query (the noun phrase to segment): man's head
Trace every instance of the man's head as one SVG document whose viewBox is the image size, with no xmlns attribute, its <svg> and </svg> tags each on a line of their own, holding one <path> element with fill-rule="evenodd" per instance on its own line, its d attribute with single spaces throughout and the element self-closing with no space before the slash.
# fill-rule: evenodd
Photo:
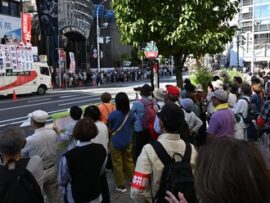
<svg viewBox="0 0 270 203">
<path fill-rule="evenodd" d="M 95 122 L 99 120 L 101 115 L 100 111 L 98 107 L 94 105 L 90 105 L 92 106 L 88 106 L 85 110 L 84 112 L 84 116 L 85 118 L 89 118 L 91 119 Z"/>
<path fill-rule="evenodd" d="M 180 93 L 180 89 L 176 86 L 171 85 L 167 85 L 166 88 L 167 92 L 166 93 L 166 100 L 168 100 L 174 102 L 178 101 Z"/>
<path fill-rule="evenodd" d="M 141 95 L 142 96 L 147 97 L 151 96 L 152 92 L 152 89 L 150 85 L 146 84 L 144 84 L 144 85 L 140 87 L 134 88 L 135 91 L 139 91 Z"/>
<path fill-rule="evenodd" d="M 234 80 L 234 83 L 238 86 L 240 86 L 241 85 L 243 81 L 241 77 L 237 76 L 235 76 L 233 80 Z"/>
<path fill-rule="evenodd" d="M 30 120 L 31 118 L 31 123 L 32 127 L 39 128 L 44 127 L 46 123 L 48 117 L 48 113 L 42 110 L 37 110 L 35 111 L 30 114 L 29 113 Z"/>
<path fill-rule="evenodd" d="M 110 102 L 112 98 L 110 93 L 106 92 L 105 92 L 101 94 L 101 98 L 100 96 L 102 102 L 105 103 L 109 103 Z"/>
<path fill-rule="evenodd" d="M 21 152 L 21 150 L 24 146 L 25 144 L 25 137 L 24 132 L 22 129 L 18 128 L 8 128 L 10 129 L 6 129 L 0 136 L 0 152 L 8 156 L 13 156 Z"/>
<path fill-rule="evenodd" d="M 168 103 L 164 105 L 162 109 L 158 114 L 158 116 L 160 120 L 160 125 L 162 129 L 164 132 L 173 133 L 179 133 L 180 127 L 184 120 L 184 114 L 180 107 L 177 105 L 173 103 Z"/>
<path fill-rule="evenodd" d="M 211 98 L 213 106 L 215 106 L 215 107 L 221 104 L 226 103 L 227 103 L 228 99 L 228 92 L 223 90 L 215 90 L 215 91 L 211 93 Z"/>
<path fill-rule="evenodd" d="M 70 117 L 74 120 L 80 120 L 82 115 L 82 109 L 80 107 L 76 106 L 72 106 L 69 111 L 70 111 Z"/>
<path fill-rule="evenodd" d="M 241 91 L 242 95 L 246 96 L 250 96 L 252 93 L 252 89 L 250 84 L 244 82 L 244 83 L 241 84 Z"/>
<path fill-rule="evenodd" d="M 186 99 L 180 99 L 180 104 L 185 111 L 187 112 L 191 112 L 193 109 L 194 104 L 193 100 L 189 98 L 184 98 Z"/>
</svg>

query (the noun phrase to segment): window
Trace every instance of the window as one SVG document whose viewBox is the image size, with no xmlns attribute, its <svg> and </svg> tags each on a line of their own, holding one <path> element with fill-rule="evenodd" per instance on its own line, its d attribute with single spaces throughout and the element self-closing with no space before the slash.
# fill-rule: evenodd
<svg viewBox="0 0 270 203">
<path fill-rule="evenodd" d="M 7 1 L 2 1 L 1 8 L 1 13 L 4 14 L 9 15 L 9 2 Z"/>
<path fill-rule="evenodd" d="M 17 2 L 10 2 L 10 15 L 12 16 L 19 17 L 20 16 L 19 13 L 19 7 Z"/>
<path fill-rule="evenodd" d="M 48 75 L 49 76 L 50 75 L 49 70 L 47 67 L 40 67 L 40 73 L 43 75 Z"/>
</svg>

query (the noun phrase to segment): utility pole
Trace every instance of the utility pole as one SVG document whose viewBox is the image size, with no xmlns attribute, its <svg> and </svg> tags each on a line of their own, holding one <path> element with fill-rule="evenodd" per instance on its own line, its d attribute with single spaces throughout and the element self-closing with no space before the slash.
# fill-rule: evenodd
<svg viewBox="0 0 270 203">
<path fill-rule="evenodd" d="M 108 0 L 105 0 L 103 1 L 99 4 L 98 5 L 96 13 L 96 27 L 97 43 L 97 60 L 98 72 L 100 73 L 101 70 L 100 69 L 100 46 L 99 42 L 100 36 L 99 18 L 99 10 L 100 6 L 106 2 Z"/>
</svg>

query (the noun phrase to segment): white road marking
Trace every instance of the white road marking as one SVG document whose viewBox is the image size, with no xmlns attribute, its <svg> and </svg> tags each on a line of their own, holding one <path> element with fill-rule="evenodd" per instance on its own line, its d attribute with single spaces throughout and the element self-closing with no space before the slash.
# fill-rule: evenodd
<svg viewBox="0 0 270 203">
<path fill-rule="evenodd" d="M 52 99 L 53 98 L 48 98 L 46 99 L 36 99 L 35 101 L 35 99 L 27 101 L 27 103 L 33 103 L 43 101 L 47 101 Z"/>
<path fill-rule="evenodd" d="M 39 106 L 43 104 L 47 104 L 56 103 L 63 102 L 71 100 L 76 100 L 77 98 L 79 103 L 79 100 L 83 98 L 88 98 L 92 96 L 90 95 L 88 95 L 86 96 L 73 98 L 62 100 L 53 101 L 40 103 L 36 104 L 23 105 L 19 106 L 11 107 L 3 109 L 0 109 L 0 112 L 3 111 L 14 109 L 17 109 L 27 107 Z"/>
<path fill-rule="evenodd" d="M 74 94 L 72 94 L 70 95 L 61 96 L 58 98 L 67 98 L 75 96 L 78 96 Z"/>
<path fill-rule="evenodd" d="M 5 126 L 10 125 L 21 124 L 22 122 L 23 121 L 20 121 L 11 123 L 8 124 L 0 125 L 0 128 Z M 46 123 L 47 124 L 53 121 L 52 119 L 48 119 Z"/>
<path fill-rule="evenodd" d="M 84 100 L 76 101 L 76 103 L 80 103 L 90 101 L 97 100 L 100 98 L 96 98 L 92 99 Z M 68 102 L 70 103 L 58 104 L 58 106 L 63 106 L 67 105 L 74 104 L 74 102 Z"/>
</svg>

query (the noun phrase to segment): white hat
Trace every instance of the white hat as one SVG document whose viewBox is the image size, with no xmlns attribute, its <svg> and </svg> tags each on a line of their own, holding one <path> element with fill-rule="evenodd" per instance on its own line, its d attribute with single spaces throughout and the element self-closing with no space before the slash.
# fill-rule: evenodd
<svg viewBox="0 0 270 203">
<path fill-rule="evenodd" d="M 164 100 L 164 96 L 165 90 L 161 88 L 158 89 L 153 92 L 154 97 L 159 100 Z"/>
<path fill-rule="evenodd" d="M 46 123 L 48 117 L 48 113 L 42 110 L 37 110 L 29 114 L 28 115 L 28 119 L 24 122 L 21 124 L 21 127 L 27 126 L 31 125 L 31 119 L 39 123 Z"/>
<path fill-rule="evenodd" d="M 217 81 L 213 81 L 212 84 L 215 90 L 216 89 L 223 89 L 223 87 L 224 85 L 222 80 L 215 80 Z"/>
</svg>

